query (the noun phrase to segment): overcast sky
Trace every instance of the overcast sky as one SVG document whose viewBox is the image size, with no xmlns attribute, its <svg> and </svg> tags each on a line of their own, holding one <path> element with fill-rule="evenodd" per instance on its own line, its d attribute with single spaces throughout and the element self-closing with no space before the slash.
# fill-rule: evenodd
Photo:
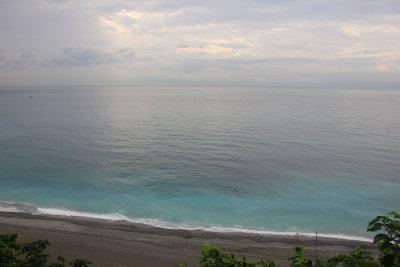
<svg viewBox="0 0 400 267">
<path fill-rule="evenodd" d="M 236 85 L 352 87 L 400 88 L 400 0 L 294 0 L 212 0 L 156 0 L 152 1 L 94 0 L 79 1 L 71 0 L 0 0 L 0 86 L 19 85 Z"/>
</svg>

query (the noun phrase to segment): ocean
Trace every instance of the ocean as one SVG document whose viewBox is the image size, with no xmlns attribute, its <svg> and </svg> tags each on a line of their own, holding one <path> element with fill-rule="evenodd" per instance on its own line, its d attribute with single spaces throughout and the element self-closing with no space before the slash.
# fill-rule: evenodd
<svg viewBox="0 0 400 267">
<path fill-rule="evenodd" d="M 74 215 L 115 220 L 122 219 L 169 228 L 202 229 L 213 231 L 234 231 L 291 234 L 295 233 L 312 234 L 317 230 L 321 235 L 360 239 L 373 236 L 365 231 L 369 221 L 375 217 L 400 208 L 400 90 L 366 90 L 310 88 L 179 87 L 5 87 L 0 90 L 0 210 L 67 215 Z"/>
</svg>

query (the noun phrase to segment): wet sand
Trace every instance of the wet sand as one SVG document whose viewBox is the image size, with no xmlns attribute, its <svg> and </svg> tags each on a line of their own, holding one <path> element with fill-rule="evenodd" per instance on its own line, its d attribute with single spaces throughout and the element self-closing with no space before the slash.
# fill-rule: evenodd
<svg viewBox="0 0 400 267">
<path fill-rule="evenodd" d="M 217 246 L 227 253 L 232 253 L 239 257 L 244 256 L 253 261 L 257 261 L 266 257 L 283 266 L 288 266 L 288 258 L 292 251 L 292 246 L 299 245 L 306 247 L 305 255 L 313 259 L 317 258 L 322 259 L 350 251 L 358 245 L 366 242 L 339 239 L 335 238 L 319 238 L 316 246 L 315 237 L 301 236 L 302 241 L 298 242 L 294 236 L 252 234 L 244 233 L 219 233 L 197 230 L 165 229 L 142 224 L 138 224 L 125 221 L 113 221 L 83 217 L 40 215 L 33 215 L 28 213 L 10 212 L 0 212 L 0 234 L 15 232 L 19 232 L 19 241 L 43 239 L 48 239 L 51 245 L 47 251 L 52 255 L 51 261 L 60 255 L 69 260 L 76 258 L 88 258 L 94 267 L 151 266 L 173 266 L 183 262 L 189 266 L 200 266 L 199 259 L 203 245 L 207 243 L 213 246 Z"/>
</svg>

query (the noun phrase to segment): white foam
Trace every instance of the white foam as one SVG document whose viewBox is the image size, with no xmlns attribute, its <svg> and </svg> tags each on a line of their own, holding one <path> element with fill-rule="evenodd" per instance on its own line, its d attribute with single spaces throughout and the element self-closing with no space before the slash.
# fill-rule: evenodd
<svg viewBox="0 0 400 267">
<path fill-rule="evenodd" d="M 139 218 L 133 219 L 120 214 L 102 214 L 77 211 L 68 209 L 50 208 L 37 208 L 36 211 L 28 213 L 35 214 L 45 214 L 45 215 L 82 217 L 96 219 L 100 219 L 112 221 L 127 221 L 133 223 L 138 223 L 157 227 L 167 229 L 196 230 L 200 230 L 209 232 L 228 233 L 238 233 L 257 234 L 266 235 L 289 236 L 293 236 L 297 234 L 307 237 L 315 237 L 315 233 L 311 233 L 305 232 L 301 233 L 290 231 L 272 231 L 264 229 L 245 229 L 239 226 L 235 227 L 207 226 L 196 225 L 192 224 L 163 221 L 156 219 Z M 317 237 L 331 238 L 366 242 L 372 242 L 372 238 L 340 234 L 323 234 L 319 233 Z M 7 212 L 27 212 L 25 210 L 17 208 L 19 204 L 1 202 L 0 205 L 0 210 Z M 2 205 L 4 203 L 7 205 Z"/>
<path fill-rule="evenodd" d="M 6 207 L 0 206 L 0 211 L 5 212 L 21 212 L 20 210 L 15 207 Z"/>
<path fill-rule="evenodd" d="M 0 201 L 0 211 L 5 212 L 24 212 L 23 210 L 19 208 L 19 204 L 17 204 L 15 203 L 2 201 L 1 203 Z"/>
<path fill-rule="evenodd" d="M 37 213 L 50 215 L 65 216 L 85 217 L 89 218 L 100 219 L 115 221 L 122 220 L 129 220 L 129 218 L 123 215 L 119 214 L 100 214 L 85 212 L 77 211 L 66 209 L 46 208 L 37 208 Z"/>
</svg>

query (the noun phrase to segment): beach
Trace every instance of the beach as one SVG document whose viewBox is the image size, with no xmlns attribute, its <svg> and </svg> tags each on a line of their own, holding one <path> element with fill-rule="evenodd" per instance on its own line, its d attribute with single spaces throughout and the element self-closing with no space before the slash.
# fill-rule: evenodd
<svg viewBox="0 0 400 267">
<path fill-rule="evenodd" d="M 92 266 L 172 266 L 182 263 L 192 266 L 200 266 L 198 258 L 201 254 L 201 250 L 204 244 L 208 243 L 213 246 L 217 246 L 227 253 L 232 253 L 238 257 L 245 256 L 254 262 L 266 257 L 283 266 L 288 266 L 288 257 L 292 252 L 291 248 L 296 245 L 300 245 L 306 248 L 305 255 L 313 259 L 317 258 L 322 259 L 342 253 L 347 253 L 360 244 L 369 243 L 361 241 L 332 238 L 318 238 L 316 247 L 315 237 L 300 236 L 301 241 L 297 241 L 295 236 L 254 234 L 246 233 L 222 233 L 199 230 L 167 229 L 124 221 L 115 221 L 72 216 L 33 215 L 28 213 L 16 212 L 0 212 L 0 234 L 19 232 L 19 241 L 43 239 L 49 239 L 51 246 L 47 249 L 51 256 L 50 260 L 54 260 L 60 255 L 67 259 L 86 258 L 92 262 Z"/>
<path fill-rule="evenodd" d="M 379 233 L 388 232 L 392 226 L 378 223 L 400 209 L 400 37 L 399 1 L 290 1 L 120 1 L 22 0 L 0 2 L 0 234 L 19 233 L 18 242 L 49 240 L 49 266 L 61 256 L 71 263 L 78 259 L 87 259 L 95 266 L 201 266 L 202 248 L 205 260 L 212 262 L 209 246 L 219 248 L 234 261 L 246 257 L 252 264 L 267 259 L 283 267 L 302 261 L 315 261 L 333 258 L 351 262 L 360 254 L 368 256 L 363 246 L 348 257 L 361 244 L 371 245 L 377 263 L 379 250 L 372 240 L 387 243 Z M 31 248 L 26 246 L 16 254 L 28 253 Z M 385 250 L 379 260 L 393 256 Z"/>
</svg>

